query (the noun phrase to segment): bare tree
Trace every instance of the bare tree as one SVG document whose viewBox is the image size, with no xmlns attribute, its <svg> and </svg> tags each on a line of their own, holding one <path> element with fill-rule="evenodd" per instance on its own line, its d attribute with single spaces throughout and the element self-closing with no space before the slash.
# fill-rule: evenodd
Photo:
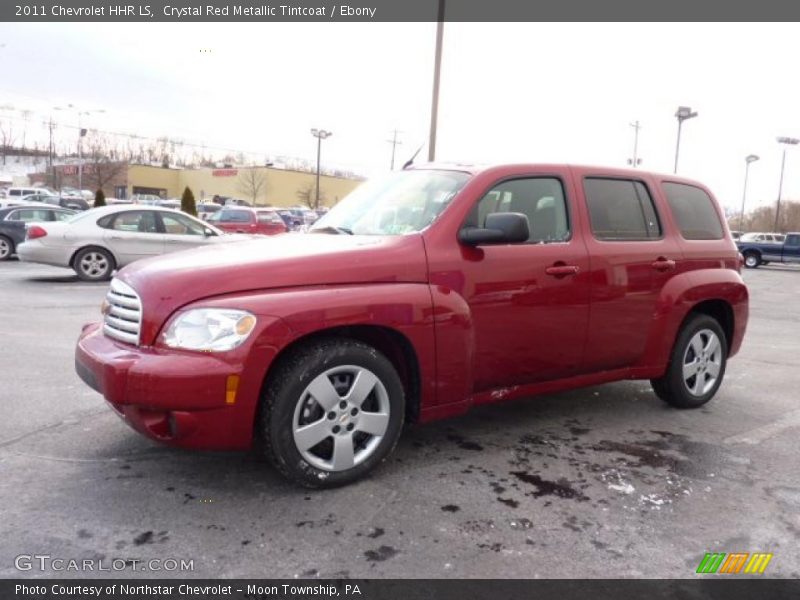
<svg viewBox="0 0 800 600">
<path fill-rule="evenodd" d="M 299 199 L 312 210 L 316 210 L 320 204 L 324 203 L 326 196 L 325 192 L 321 188 L 319 194 L 319 202 L 317 202 L 316 193 L 316 186 L 312 181 L 305 186 L 297 190 L 296 194 Z"/>
<path fill-rule="evenodd" d="M 268 188 L 268 179 L 266 174 L 263 170 L 253 167 L 240 170 L 237 185 L 238 189 L 251 200 L 253 204 L 257 204 L 260 197 L 265 196 Z"/>
<path fill-rule="evenodd" d="M 24 109 L 20 111 L 23 123 L 21 145 L 21 149 L 24 151 L 26 148 L 26 137 L 28 125 L 33 112 L 27 109 Z"/>
<path fill-rule="evenodd" d="M 7 123 L 0 123 L 0 151 L 2 154 L 2 164 L 6 165 L 6 158 L 10 150 L 12 150 L 15 138 L 11 122 Z"/>
<path fill-rule="evenodd" d="M 127 162 L 112 159 L 112 147 L 108 138 L 94 132 L 85 145 L 84 152 L 84 180 L 91 183 L 94 190 L 105 189 L 117 179 L 126 171 Z"/>
</svg>

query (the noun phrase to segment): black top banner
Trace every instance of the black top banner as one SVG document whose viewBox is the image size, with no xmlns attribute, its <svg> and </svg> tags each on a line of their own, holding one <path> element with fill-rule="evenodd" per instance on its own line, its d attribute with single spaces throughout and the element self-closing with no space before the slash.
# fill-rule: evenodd
<svg viewBox="0 0 800 600">
<path fill-rule="evenodd" d="M 631 599 L 654 600 L 705 600 L 797 599 L 800 588 L 800 582 L 796 580 L 718 578 L 712 577 L 686 580 L 316 580 L 312 579 L 284 580 L 106 580 L 102 579 L 22 580 L 0 580 L 0 599 L 5 600 L 20 599 L 39 600 L 133 600 L 150 599 L 171 600 L 324 600 L 333 598 L 352 600 L 625 600 Z"/>
<path fill-rule="evenodd" d="M 0 4 L 0 21 L 15 22 L 434 22 L 439 20 L 440 0 L 278 0 L 272 3 L 267 0 L 147 0 L 140 2 L 105 0 L 3 0 Z M 514 0 L 441 0 L 444 6 L 444 20 L 458 22 L 524 22 L 569 21 L 613 22 L 654 21 L 730 22 L 747 21 L 796 21 L 800 16 L 800 3 L 783 0 L 762 0 L 758 2 L 723 2 L 718 0 Z"/>
</svg>

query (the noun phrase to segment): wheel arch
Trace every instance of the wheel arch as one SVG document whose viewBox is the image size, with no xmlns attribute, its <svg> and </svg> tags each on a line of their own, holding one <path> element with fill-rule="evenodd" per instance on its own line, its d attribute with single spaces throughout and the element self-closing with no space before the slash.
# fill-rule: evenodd
<svg viewBox="0 0 800 600">
<path fill-rule="evenodd" d="M 749 299 L 747 289 L 739 274 L 733 269 L 704 269 L 682 273 L 672 278 L 662 291 L 654 321 L 649 334 L 647 348 L 639 366 L 658 377 L 666 368 L 677 337 L 687 320 L 695 313 L 707 314 L 719 322 L 725 335 L 728 348 L 728 357 L 733 356 L 739 350 L 747 324 Z"/>
<path fill-rule="evenodd" d="M 278 352 L 264 375 L 261 387 L 262 395 L 269 384 L 270 378 L 274 376 L 280 365 L 299 349 L 315 342 L 327 339 L 347 339 L 361 342 L 374 348 L 383 354 L 390 361 L 400 377 L 406 397 L 406 422 L 413 423 L 418 421 L 421 404 L 421 370 L 418 356 L 412 343 L 406 335 L 396 329 L 384 325 L 372 324 L 351 324 L 324 328 L 307 333 L 294 339 Z M 253 426 L 257 427 L 260 420 L 261 403 L 259 405 Z"/>
<path fill-rule="evenodd" d="M 69 264 L 70 268 L 75 268 L 75 260 L 78 254 L 83 251 L 89 249 L 96 249 L 101 250 L 108 253 L 111 257 L 114 263 L 114 268 L 118 267 L 119 263 L 117 258 L 113 251 L 109 248 L 95 243 L 90 243 L 81 246 L 74 251 L 70 257 L 68 265 Z"/>
</svg>

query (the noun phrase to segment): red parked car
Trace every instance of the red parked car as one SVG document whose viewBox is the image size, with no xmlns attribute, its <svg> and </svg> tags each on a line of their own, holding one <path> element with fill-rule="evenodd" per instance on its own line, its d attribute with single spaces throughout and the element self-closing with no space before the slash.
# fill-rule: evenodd
<svg viewBox="0 0 800 600">
<path fill-rule="evenodd" d="M 404 423 L 429 421 L 462 413 L 471 406 L 625 379 L 650 379 L 656 395 L 677 408 L 695 408 L 712 399 L 722 382 L 728 359 L 740 349 L 748 318 L 748 291 L 740 275 L 741 261 L 716 201 L 703 185 L 680 178 L 629 170 L 551 165 L 512 165 L 483 169 L 431 166 L 398 172 L 361 186 L 314 225 L 312 233 L 188 251 L 138 262 L 121 270 L 112 282 L 103 311 L 104 322 L 85 326 L 76 348 L 76 370 L 129 425 L 150 438 L 186 448 L 248 449 L 258 437 L 274 465 L 286 476 L 307 486 L 330 486 L 352 481 L 366 474 L 392 451 Z"/>
<path fill-rule="evenodd" d="M 267 208 L 251 208 L 250 207 L 226 207 L 214 213 L 210 214 L 206 220 L 219 228 L 228 232 L 253 234 L 270 235 L 287 232 L 287 228 L 283 220 L 276 210 Z"/>
</svg>

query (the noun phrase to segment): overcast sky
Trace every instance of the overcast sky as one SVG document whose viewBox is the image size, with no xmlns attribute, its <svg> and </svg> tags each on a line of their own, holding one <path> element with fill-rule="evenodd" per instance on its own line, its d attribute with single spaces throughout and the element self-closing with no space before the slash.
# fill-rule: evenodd
<svg viewBox="0 0 800 600">
<path fill-rule="evenodd" d="M 751 167 L 748 207 L 776 201 L 781 151 L 775 136 L 800 136 L 800 81 L 793 63 L 800 26 L 793 24 L 450 24 L 445 25 L 437 160 L 487 163 L 548 161 L 623 166 L 632 153 L 634 131 L 628 124 L 639 119 L 641 168 L 671 173 L 675 147 L 677 105 L 690 105 L 700 115 L 684 124 L 679 172 L 707 183 L 725 205 L 738 210 L 741 201 L 745 156 L 753 152 L 762 158 Z M 84 125 L 276 155 L 314 159 L 316 147 L 308 129 L 318 126 L 335 132 L 323 145 L 323 161 L 368 172 L 389 167 L 391 147 L 386 141 L 395 127 L 402 131 L 398 157 L 400 163 L 427 139 L 433 60 L 435 24 L 187 24 L 50 24 L 0 24 L 0 104 L 34 111 L 33 123 L 48 114 L 52 106 L 70 103 L 86 108 L 103 108 L 105 113 L 87 118 Z M 800 199 L 800 146 L 788 154 L 784 198 Z M 75 117 L 55 112 L 57 120 L 74 124 Z M 0 117 L 18 115 L 6 109 Z"/>
</svg>

